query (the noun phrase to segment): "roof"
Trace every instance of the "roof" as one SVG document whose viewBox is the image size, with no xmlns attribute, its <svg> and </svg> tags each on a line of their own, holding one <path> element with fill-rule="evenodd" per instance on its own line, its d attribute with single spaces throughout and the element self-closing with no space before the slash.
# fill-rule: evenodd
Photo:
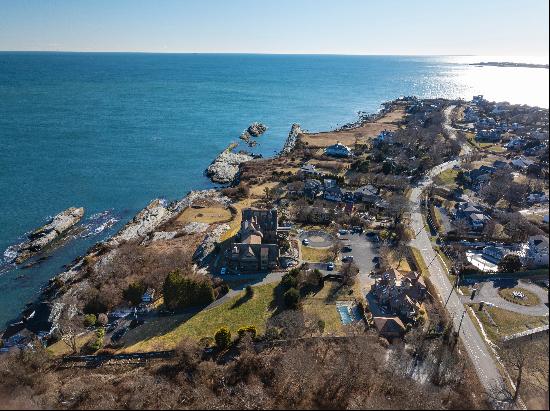
<svg viewBox="0 0 550 411">
<path fill-rule="evenodd" d="M 374 317 L 373 319 L 376 327 L 380 334 L 392 333 L 402 333 L 405 329 L 403 322 L 397 317 Z"/>
</svg>

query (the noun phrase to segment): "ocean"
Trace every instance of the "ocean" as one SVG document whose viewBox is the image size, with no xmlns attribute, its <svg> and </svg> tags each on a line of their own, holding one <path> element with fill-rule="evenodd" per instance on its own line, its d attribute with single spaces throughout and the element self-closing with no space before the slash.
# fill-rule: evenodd
<svg viewBox="0 0 550 411">
<path fill-rule="evenodd" d="M 296 55 L 93 53 L 60 53 L 0 52 L 0 291 L 0 327 L 17 316 L 26 303 L 34 299 L 47 281 L 93 244 L 110 236 L 153 198 L 182 198 L 190 190 L 214 187 L 202 173 L 214 157 L 231 142 L 253 121 L 260 121 L 270 127 L 252 151 L 267 156 L 279 151 L 294 121 L 311 131 L 331 129 L 356 119 L 358 111 L 376 112 L 382 102 L 404 95 L 469 99 L 475 94 L 484 94 L 488 99 L 548 107 L 548 69 L 479 67 L 466 64 L 495 59 L 480 57 L 336 56 Z M 7 264 L 12 246 L 21 242 L 25 234 L 46 222 L 48 218 L 71 206 L 85 206 L 86 214 L 75 236 L 28 269 Z"/>
</svg>

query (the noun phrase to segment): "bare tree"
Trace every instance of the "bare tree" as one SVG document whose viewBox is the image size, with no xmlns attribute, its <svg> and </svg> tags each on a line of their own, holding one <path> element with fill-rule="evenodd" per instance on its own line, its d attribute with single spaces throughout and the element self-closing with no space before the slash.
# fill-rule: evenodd
<svg viewBox="0 0 550 411">
<path fill-rule="evenodd" d="M 515 403 L 518 398 L 522 382 L 523 372 L 525 368 L 528 364 L 529 358 L 530 353 L 525 349 L 524 345 L 520 342 L 519 342 L 504 352 L 506 360 L 516 372 L 515 385 L 515 390 L 512 398 Z"/>
</svg>

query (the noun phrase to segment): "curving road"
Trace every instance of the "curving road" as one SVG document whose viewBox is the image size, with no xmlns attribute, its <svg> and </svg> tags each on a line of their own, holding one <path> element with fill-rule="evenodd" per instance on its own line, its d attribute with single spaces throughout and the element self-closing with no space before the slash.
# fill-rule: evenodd
<svg viewBox="0 0 550 411">
<path fill-rule="evenodd" d="M 427 263 L 432 262 L 429 267 L 430 279 L 439 293 L 439 297 L 451 316 L 456 331 L 460 328 L 460 337 L 473 364 L 480 381 L 487 392 L 494 391 L 495 386 L 502 387 L 503 381 L 495 361 L 486 345 L 484 340 L 477 330 L 468 314 L 463 315 L 465 309 L 459 296 L 455 291 L 446 274 L 446 270 L 432 246 L 428 230 L 423 220 L 420 207 L 421 195 L 424 189 L 431 184 L 434 176 L 459 164 L 460 160 L 456 159 L 434 167 L 423 180 L 411 190 L 410 199 L 412 203 L 411 218 L 411 227 L 418 236 L 411 241 L 411 245 L 419 249 Z M 450 113 L 455 106 L 451 106 L 444 111 L 446 122 L 444 126 L 450 138 L 456 139 L 456 135 L 449 124 Z M 466 143 L 463 147 L 463 153 L 467 154 L 471 151 Z"/>
</svg>

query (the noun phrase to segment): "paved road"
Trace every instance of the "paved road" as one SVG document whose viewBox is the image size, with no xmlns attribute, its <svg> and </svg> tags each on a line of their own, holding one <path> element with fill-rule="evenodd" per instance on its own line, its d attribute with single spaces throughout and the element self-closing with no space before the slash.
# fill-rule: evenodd
<svg viewBox="0 0 550 411">
<path fill-rule="evenodd" d="M 483 282 L 475 295 L 473 300 L 468 296 L 462 296 L 462 301 L 466 303 L 476 303 L 482 301 L 507 310 L 525 315 L 536 316 L 548 316 L 549 312 L 548 304 L 548 292 L 537 285 L 520 280 L 517 287 L 523 288 L 534 293 L 539 297 L 540 301 L 539 305 L 530 306 L 526 306 L 515 304 L 504 299 L 498 294 L 499 287 L 503 286 L 505 282 L 510 283 L 515 283 L 515 280 L 496 280 Z M 514 287 L 514 284 L 509 285 Z"/>
<path fill-rule="evenodd" d="M 420 210 L 421 194 L 425 188 L 432 183 L 432 178 L 443 171 L 447 170 L 458 164 L 460 160 L 454 160 L 434 167 L 425 179 L 412 189 L 410 199 L 412 203 L 411 220 L 411 227 L 418 235 L 411 241 L 411 245 L 419 249 L 426 261 L 433 261 L 429 267 L 430 279 L 438 292 L 440 300 L 444 303 L 452 319 L 456 330 L 458 329 L 462 318 L 462 323 L 460 327 L 460 336 L 468 354 L 475 367 L 478 376 L 486 391 L 490 391 L 496 386 L 502 386 L 503 380 L 498 370 L 497 365 L 485 343 L 467 313 L 463 316 L 465 309 L 460 298 L 453 288 L 447 276 L 446 271 L 440 259 L 436 258 L 436 252 L 433 248 L 428 230 L 424 223 Z M 445 128 L 449 133 L 449 138 L 457 138 L 453 130 L 448 128 L 449 115 L 453 107 L 449 107 L 445 112 L 447 123 Z"/>
</svg>

